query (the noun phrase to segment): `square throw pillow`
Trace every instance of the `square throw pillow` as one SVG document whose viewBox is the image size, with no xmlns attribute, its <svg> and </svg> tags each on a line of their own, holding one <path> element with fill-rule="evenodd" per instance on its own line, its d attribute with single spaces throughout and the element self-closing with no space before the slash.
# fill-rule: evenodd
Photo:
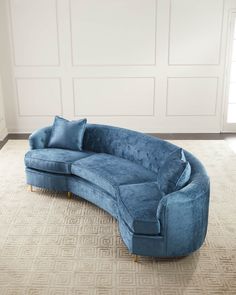
<svg viewBox="0 0 236 295">
<path fill-rule="evenodd" d="M 158 173 L 158 182 L 160 189 L 163 193 L 164 194 L 168 194 L 175 191 L 179 190 L 186 185 L 190 178 L 191 172 L 191 167 L 189 163 L 186 159 L 184 153 L 182 149 L 177 149 L 169 155 L 169 156 L 161 167 Z"/>
<path fill-rule="evenodd" d="M 65 119 L 58 116 L 56 116 L 53 123 L 52 130 L 48 145 L 49 148 L 59 148 L 66 149 L 82 151 L 83 138 L 86 126 L 87 121 L 86 119 L 82 119 L 77 121 L 69 121 Z"/>
</svg>

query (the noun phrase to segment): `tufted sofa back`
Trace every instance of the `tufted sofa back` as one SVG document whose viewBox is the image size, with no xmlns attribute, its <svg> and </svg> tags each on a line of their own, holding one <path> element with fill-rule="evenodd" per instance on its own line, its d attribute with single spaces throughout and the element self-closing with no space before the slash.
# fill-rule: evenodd
<svg viewBox="0 0 236 295">
<path fill-rule="evenodd" d="M 158 138 L 150 136 L 134 131 L 116 127 L 104 125 L 91 124 L 87 124 L 86 130 L 84 136 L 83 148 L 87 150 L 93 151 L 99 153 L 106 153 L 114 155 L 134 162 L 141 165 L 150 170 L 154 172 L 158 172 L 159 168 L 164 162 L 170 153 L 178 147 L 168 142 L 162 140 Z"/>
</svg>

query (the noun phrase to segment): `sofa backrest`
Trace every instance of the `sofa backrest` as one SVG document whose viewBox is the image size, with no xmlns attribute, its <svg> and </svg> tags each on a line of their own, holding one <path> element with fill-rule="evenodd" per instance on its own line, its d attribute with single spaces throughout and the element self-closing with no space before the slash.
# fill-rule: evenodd
<svg viewBox="0 0 236 295">
<path fill-rule="evenodd" d="M 168 155 L 178 147 L 168 142 L 162 140 L 158 138 L 134 131 L 126 129 L 111 126 L 103 125 L 91 124 L 87 124 L 84 136 L 83 148 L 87 150 L 93 151 L 99 153 L 106 153 L 114 155 L 134 162 L 141 165 L 150 170 L 154 172 L 158 172 L 159 168 L 164 162 Z"/>
</svg>

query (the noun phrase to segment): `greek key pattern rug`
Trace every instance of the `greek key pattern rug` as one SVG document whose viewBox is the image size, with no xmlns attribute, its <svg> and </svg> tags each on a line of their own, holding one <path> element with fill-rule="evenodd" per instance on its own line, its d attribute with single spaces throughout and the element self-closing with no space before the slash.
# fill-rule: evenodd
<svg viewBox="0 0 236 295">
<path fill-rule="evenodd" d="M 144 295 L 159 294 L 163 295 L 224 294 L 236 294 L 236 156 L 224 141 L 172 141 L 194 153 L 205 165 L 211 178 L 211 197 L 209 223 L 207 238 L 203 247 L 192 255 L 182 259 L 168 260 L 141 257 L 139 262 L 135 263 L 120 238 L 116 221 L 104 211 L 78 197 L 68 198 L 65 194 L 36 189 L 33 193 L 28 191 L 25 182 L 23 157 L 29 145 L 26 140 L 10 140 L 0 152 L 0 295 L 15 295 L 19 294 L 34 295 L 104 295 L 108 294 L 121 295 Z"/>
</svg>

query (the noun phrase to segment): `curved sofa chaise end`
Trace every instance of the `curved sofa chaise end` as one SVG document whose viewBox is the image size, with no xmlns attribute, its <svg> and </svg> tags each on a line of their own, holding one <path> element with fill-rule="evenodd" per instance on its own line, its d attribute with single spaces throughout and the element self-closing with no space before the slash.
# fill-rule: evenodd
<svg viewBox="0 0 236 295">
<path fill-rule="evenodd" d="M 119 228 L 122 239 L 130 252 L 137 255 L 160 257 L 174 257 L 185 256 L 199 249 L 204 242 L 207 230 L 210 188 L 209 178 L 204 167 L 198 159 L 188 151 L 184 151 L 187 160 L 191 166 L 191 175 L 187 184 L 181 189 L 168 194 L 159 193 L 157 174 L 160 168 L 171 152 L 175 151 L 178 147 L 169 142 L 137 132 L 121 128 L 103 125 L 87 124 L 84 136 L 82 152 L 55 149 L 47 147 L 51 133 L 51 126 L 34 131 L 29 138 L 30 150 L 25 157 L 27 183 L 30 185 L 56 191 L 69 192 L 80 196 L 98 206 L 106 211 L 118 220 Z"/>
</svg>

